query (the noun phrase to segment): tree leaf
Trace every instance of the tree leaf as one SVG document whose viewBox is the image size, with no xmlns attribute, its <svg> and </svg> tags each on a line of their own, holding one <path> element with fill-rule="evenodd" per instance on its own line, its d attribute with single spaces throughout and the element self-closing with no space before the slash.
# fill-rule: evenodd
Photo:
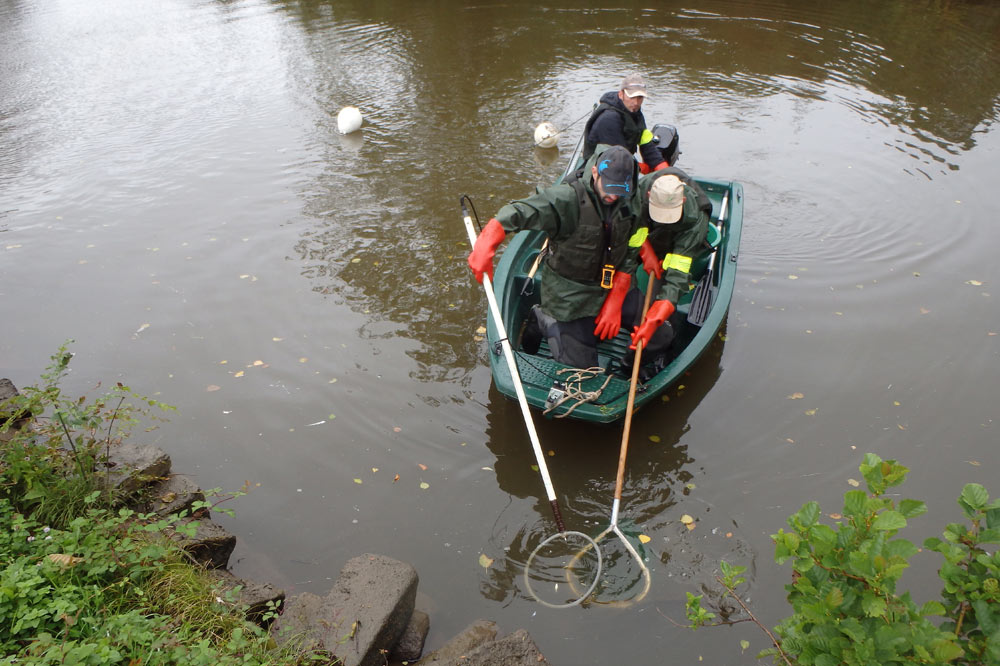
<svg viewBox="0 0 1000 666">
<path fill-rule="evenodd" d="M 973 509 L 979 509 L 987 504 L 989 497 L 987 491 L 983 486 L 977 483 L 969 483 L 963 489 L 961 496 Z"/>
<path fill-rule="evenodd" d="M 489 568 L 493 564 L 494 560 L 482 552 L 479 557 L 479 563 L 481 567 L 485 568 Z"/>
<path fill-rule="evenodd" d="M 885 531 L 892 530 L 897 530 L 906 526 L 907 522 L 905 517 L 897 511 L 889 510 L 878 515 L 872 525 L 872 529 Z"/>
</svg>

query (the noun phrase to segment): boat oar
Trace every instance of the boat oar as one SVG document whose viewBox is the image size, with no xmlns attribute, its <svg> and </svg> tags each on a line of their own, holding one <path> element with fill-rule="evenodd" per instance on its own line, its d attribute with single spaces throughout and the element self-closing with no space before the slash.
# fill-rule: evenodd
<svg viewBox="0 0 1000 666">
<path fill-rule="evenodd" d="M 529 557 L 525 567 L 525 580 L 529 591 L 540 603 L 555 608 L 563 608 L 577 605 L 592 592 L 598 581 L 601 569 L 601 560 L 599 550 L 597 571 L 593 582 L 586 592 L 577 599 L 565 604 L 552 604 L 541 599 L 532 589 L 528 572 L 531 563 L 539 551 L 557 538 L 580 537 L 596 547 L 596 543 L 587 535 L 580 532 L 566 530 L 553 486 L 519 375 L 512 348 L 503 322 L 489 275 L 483 275 L 483 284 L 492 318 L 500 339 L 501 346 L 505 357 L 541 476 L 559 533 L 544 540 Z M 477 236 L 465 202 L 467 197 L 462 195 L 460 201 L 464 223 L 471 243 L 474 248 Z"/>
<path fill-rule="evenodd" d="M 728 201 L 728 189 L 723 198 L 718 221 L 720 236 L 720 240 L 710 257 L 707 271 L 695 288 L 688 314 L 687 321 L 696 326 L 702 326 L 707 318 L 711 308 L 717 288 L 714 283 L 715 263 L 716 257 L 722 250 L 722 237 L 725 227 L 725 217 Z"/>
<path fill-rule="evenodd" d="M 641 339 L 636 345 L 622 438 L 611 517 L 609 526 L 593 540 L 597 542 L 613 532 L 621 541 L 640 567 L 644 584 L 640 593 L 626 601 L 631 604 L 640 601 L 649 593 L 651 585 L 651 574 L 643 559 L 619 527 L 618 520 L 623 485 L 630 431 L 638 380 L 643 344 Z M 646 291 L 642 313 L 642 319 L 646 318 L 655 282 L 651 279 Z M 572 568 L 574 562 L 584 555 L 590 549 L 589 544 L 573 558 L 568 568 Z"/>
</svg>

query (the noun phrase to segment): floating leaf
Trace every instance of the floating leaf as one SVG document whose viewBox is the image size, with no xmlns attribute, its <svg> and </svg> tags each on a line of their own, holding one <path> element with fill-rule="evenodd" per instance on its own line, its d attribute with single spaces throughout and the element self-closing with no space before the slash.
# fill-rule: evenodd
<svg viewBox="0 0 1000 666">
<path fill-rule="evenodd" d="M 644 534 L 639 534 L 638 537 L 640 543 L 645 544 L 650 542 L 652 538 Z"/>
<path fill-rule="evenodd" d="M 272 341 L 276 342 L 280 342 L 283 341 L 284 338 L 280 337 L 272 337 Z"/>
<path fill-rule="evenodd" d="M 476 334 L 479 335 L 485 335 L 487 331 L 487 329 L 483 326 L 479 326 L 476 330 Z"/>
<path fill-rule="evenodd" d="M 830 519 L 838 520 L 842 518 L 842 515 L 839 513 L 833 513 L 829 514 Z"/>
<path fill-rule="evenodd" d="M 921 315 L 925 315 L 931 312 L 930 311 L 930 310 L 924 307 L 921 307 L 920 310 Z"/>
<path fill-rule="evenodd" d="M 354 478 L 353 481 L 357 484 L 361 484 L 363 483 L 362 479 L 358 478 Z"/>
<path fill-rule="evenodd" d="M 792 394 L 787 396 L 787 399 L 795 400 L 796 399 L 800 399 L 804 398 L 804 394 L 800 392 L 796 392 Z"/>
<path fill-rule="evenodd" d="M 548 454 L 550 457 L 554 457 L 555 456 L 555 452 L 554 450 L 550 450 L 549 449 Z"/>
<path fill-rule="evenodd" d="M 789 280 L 797 280 L 798 278 L 798 276 L 793 274 L 789 274 L 788 277 Z"/>
<path fill-rule="evenodd" d="M 485 554 L 481 553 L 479 557 L 479 563 L 481 567 L 486 568 L 490 567 L 494 561 L 494 559 L 490 558 Z"/>
<path fill-rule="evenodd" d="M 692 482 L 690 482 L 684 485 L 689 490 L 693 490 L 696 488 L 696 484 Z"/>
<path fill-rule="evenodd" d="M 750 644 L 749 641 L 745 640 L 740 640 L 740 642 L 741 650 L 744 651 L 749 648 Z"/>
<path fill-rule="evenodd" d="M 399 481 L 400 477 L 398 473 L 394 475 L 393 483 Z"/>
<path fill-rule="evenodd" d="M 906 429 L 906 427 L 901 424 L 897 424 L 898 429 L 905 431 Z"/>
<path fill-rule="evenodd" d="M 655 435 L 650 435 L 648 439 L 652 442 L 657 443 L 658 443 L 662 440 L 659 436 L 654 434 Z"/>
<path fill-rule="evenodd" d="M 965 283 L 975 286 L 982 286 L 984 283 L 978 280 L 970 280 Z"/>
<path fill-rule="evenodd" d="M 379 470 L 379 468 L 375 467 L 373 467 L 371 468 L 373 473 L 377 473 Z"/>
<path fill-rule="evenodd" d="M 214 385 L 209 385 L 206 387 L 206 391 L 211 392 L 220 390 L 221 387 L 213 384 Z"/>
<path fill-rule="evenodd" d="M 532 470 L 538 473 L 539 469 L 538 465 L 534 464 L 532 464 L 531 467 Z"/>
<path fill-rule="evenodd" d="M 228 363 L 228 360 L 221 360 L 219 363 L 219 364 L 224 365 Z"/>
<path fill-rule="evenodd" d="M 804 413 L 811 416 L 816 414 L 818 410 L 818 408 L 812 408 L 814 409 L 806 410 Z"/>
<path fill-rule="evenodd" d="M 242 370 L 237 372 L 234 375 L 234 377 L 238 378 L 243 377 L 245 373 Z"/>
<path fill-rule="evenodd" d="M 429 468 L 426 465 L 418 463 L 418 467 L 423 471 L 425 471 Z"/>
<path fill-rule="evenodd" d="M 732 538 L 733 534 L 732 532 L 728 532 L 725 534 L 726 538 Z"/>
<path fill-rule="evenodd" d="M 421 482 L 420 484 L 420 488 L 425 490 L 429 488 L 430 487 L 428 483 L 424 482 Z"/>
<path fill-rule="evenodd" d="M 981 466 L 981 464 L 979 461 L 969 460 L 970 461 L 965 461 L 969 464 L 975 466 Z"/>
<path fill-rule="evenodd" d="M 688 523 L 686 526 L 689 531 L 693 531 L 696 527 L 696 524 L 692 522 L 693 523 Z"/>
<path fill-rule="evenodd" d="M 684 514 L 680 519 L 682 523 L 686 524 L 685 525 L 694 523 L 694 518 L 687 514 Z"/>
<path fill-rule="evenodd" d="M 137 334 L 142 332 L 148 328 L 149 328 L 151 324 L 147 323 L 143 323 L 135 332 Z"/>
<path fill-rule="evenodd" d="M 254 366 L 260 366 L 264 365 L 264 362 L 261 360 L 256 360 L 251 364 Z"/>
<path fill-rule="evenodd" d="M 848 478 L 850 479 L 847 479 L 848 485 L 849 484 L 854 487 L 859 487 L 860 485 L 859 481 L 856 480 L 852 478 Z"/>
<path fill-rule="evenodd" d="M 306 363 L 308 359 L 306 358 L 308 357 L 300 357 L 299 360 L 300 363 Z"/>
<path fill-rule="evenodd" d="M 393 428 L 393 431 L 397 433 L 401 432 L 401 428 L 397 426 Z"/>
</svg>

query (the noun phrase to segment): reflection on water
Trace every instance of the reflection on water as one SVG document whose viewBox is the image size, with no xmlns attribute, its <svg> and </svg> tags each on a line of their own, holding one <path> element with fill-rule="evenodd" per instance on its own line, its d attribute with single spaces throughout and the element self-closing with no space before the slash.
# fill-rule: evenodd
<svg viewBox="0 0 1000 666">
<path fill-rule="evenodd" d="M 721 338 L 716 340 L 691 370 L 691 378 L 666 394 L 672 409 L 650 416 L 655 406 L 636 414 L 628 447 L 619 523 L 656 575 L 662 567 L 655 565 L 675 535 L 680 517 L 671 510 L 679 496 L 690 495 L 695 463 L 682 439 L 688 428 L 689 416 L 722 375 L 720 362 L 725 345 Z M 486 443 L 496 457 L 494 468 L 498 486 L 512 497 L 493 525 L 488 556 L 496 561 L 485 573 L 480 587 L 485 597 L 504 602 L 518 596 L 528 596 L 522 578 L 530 554 L 542 540 L 558 532 L 518 406 L 492 389 Z M 535 417 L 535 423 L 566 529 L 596 536 L 608 526 L 614 494 L 622 433 L 621 424 L 599 426 L 573 421 Z M 596 598 L 605 603 L 633 595 L 641 573 L 622 544 L 612 536 L 601 541 L 605 562 Z M 678 569 L 681 558 L 674 565 L 678 576 L 697 576 L 703 567 L 712 567 L 713 559 L 705 557 Z M 524 503 L 513 501 L 514 497 L 529 500 L 529 514 Z M 649 537 L 648 547 L 643 545 L 638 535 Z M 687 553 L 697 552 L 697 545 L 687 548 Z"/>
</svg>

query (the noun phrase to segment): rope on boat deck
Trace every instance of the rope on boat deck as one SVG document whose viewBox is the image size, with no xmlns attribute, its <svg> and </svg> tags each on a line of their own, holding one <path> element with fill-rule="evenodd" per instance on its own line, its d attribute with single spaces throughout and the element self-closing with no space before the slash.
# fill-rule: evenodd
<svg viewBox="0 0 1000 666">
<path fill-rule="evenodd" d="M 564 418 L 573 412 L 579 405 L 596 400 L 601 394 L 612 378 L 612 374 L 607 374 L 605 381 L 597 390 L 584 392 L 581 388 L 583 383 L 601 374 L 606 374 L 602 367 L 592 367 L 586 369 L 570 368 L 559 369 L 556 374 L 570 373 L 563 382 L 565 386 L 565 395 L 552 405 L 544 410 L 543 414 L 547 414 L 570 400 L 577 400 L 565 413 L 557 414 L 554 418 Z"/>
</svg>

